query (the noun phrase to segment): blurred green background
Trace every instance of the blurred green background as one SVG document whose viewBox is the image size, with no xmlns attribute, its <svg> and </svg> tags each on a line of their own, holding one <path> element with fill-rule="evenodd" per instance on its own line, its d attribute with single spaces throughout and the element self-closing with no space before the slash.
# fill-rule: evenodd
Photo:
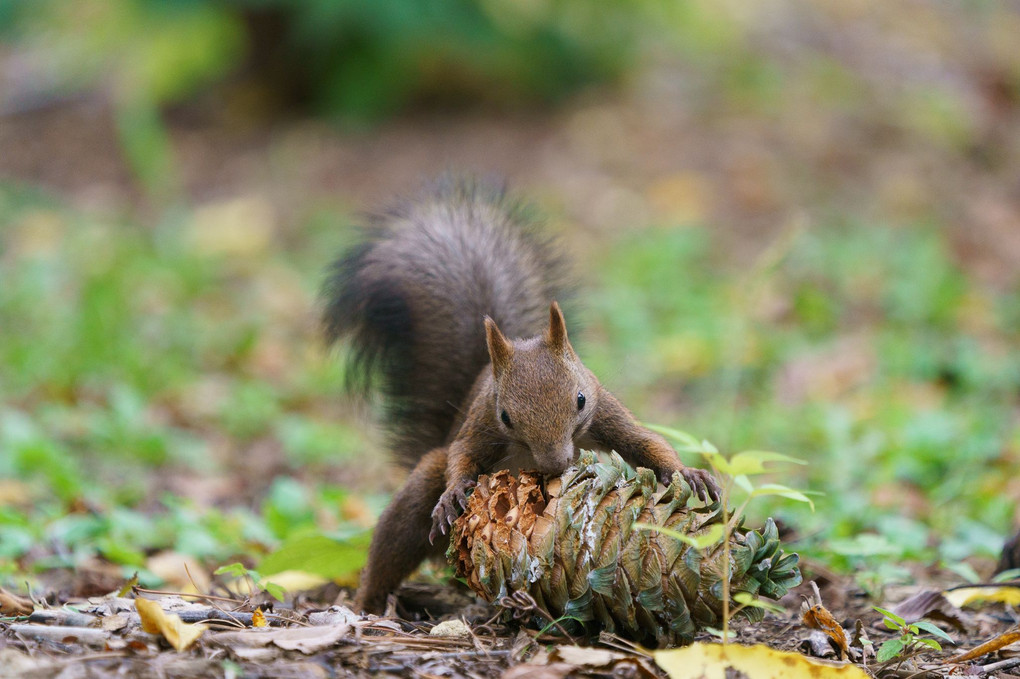
<svg viewBox="0 0 1020 679">
<path fill-rule="evenodd" d="M 77 588 L 52 574 L 108 566 L 160 583 L 155 556 L 189 555 L 210 568 L 240 557 L 251 564 L 288 541 L 312 535 L 349 536 L 369 526 L 400 478 L 383 460 L 369 410 L 341 397 L 342 367 L 317 338 L 316 293 L 329 258 L 351 240 L 359 215 L 447 170 L 502 177 L 539 206 L 577 265 L 584 332 L 577 344 L 585 361 L 642 419 L 687 429 L 726 450 L 773 449 L 805 459 L 809 465 L 776 473 L 772 481 L 824 493 L 814 513 L 780 502 L 758 504 L 751 518 L 778 515 L 796 529 L 795 549 L 830 568 L 862 570 L 877 585 L 912 576 L 909 563 L 986 571 L 1018 516 L 1020 445 L 1020 8 L 1009 3 L 746 2 L 411 0 L 0 0 L 0 581 Z"/>
</svg>

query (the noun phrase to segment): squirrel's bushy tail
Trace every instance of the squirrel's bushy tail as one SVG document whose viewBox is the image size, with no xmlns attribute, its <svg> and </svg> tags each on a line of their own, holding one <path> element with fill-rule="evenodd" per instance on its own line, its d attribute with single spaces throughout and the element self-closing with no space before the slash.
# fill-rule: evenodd
<svg viewBox="0 0 1020 679">
<path fill-rule="evenodd" d="M 455 417 L 480 370 L 489 362 L 482 317 L 490 315 L 509 338 L 538 335 L 548 323 L 548 305 L 568 292 L 562 261 L 535 231 L 535 222 L 526 208 L 507 198 L 504 189 L 465 181 L 444 180 L 419 196 L 371 219 L 362 242 L 334 263 L 325 287 L 326 305 L 323 320 L 328 341 L 349 340 L 348 378 L 350 386 L 375 387 L 382 394 L 391 447 L 399 461 L 412 466 L 427 451 L 446 442 Z"/>
</svg>

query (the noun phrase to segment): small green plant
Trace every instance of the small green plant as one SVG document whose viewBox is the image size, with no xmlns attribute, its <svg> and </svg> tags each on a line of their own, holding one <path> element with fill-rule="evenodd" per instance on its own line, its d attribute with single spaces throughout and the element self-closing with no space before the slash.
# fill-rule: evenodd
<svg viewBox="0 0 1020 679">
<path fill-rule="evenodd" d="M 720 563 L 730 564 L 730 538 L 742 521 L 744 512 L 752 499 L 764 496 L 778 496 L 808 504 L 813 511 L 814 505 L 808 493 L 777 484 L 759 484 L 756 488 L 749 477 L 767 472 L 766 463 L 779 462 L 806 464 L 804 461 L 775 452 L 754 450 L 740 452 L 727 459 L 707 440 L 699 440 L 686 432 L 668 427 L 652 425 L 651 429 L 657 431 L 673 441 L 679 451 L 699 453 L 705 458 L 722 481 L 720 499 L 723 522 L 714 526 L 708 533 L 694 538 L 646 524 L 639 524 L 643 528 L 658 530 L 700 550 L 721 542 L 724 556 Z M 720 575 L 722 581 L 723 629 L 716 631 L 725 644 L 730 638 L 729 622 L 739 611 L 749 608 L 759 608 L 770 611 L 783 610 L 779 606 L 743 592 L 732 598 L 730 592 L 730 568 L 722 568 Z M 747 495 L 735 511 L 729 512 L 730 500 L 735 490 L 742 491 Z M 781 571 L 784 567 L 783 559 L 788 560 L 791 570 L 796 563 L 797 555 L 786 555 L 772 569 Z M 774 543 L 777 549 L 779 544 L 777 539 Z M 731 602 L 738 605 L 731 608 Z"/>
<path fill-rule="evenodd" d="M 919 621 L 908 624 L 902 617 L 888 610 L 873 605 L 874 609 L 883 615 L 883 622 L 886 627 L 899 633 L 898 637 L 885 641 L 876 652 L 876 662 L 881 663 L 893 663 L 897 665 L 929 649 L 942 650 L 942 646 L 936 639 L 920 637 L 923 631 L 950 642 L 954 641 L 949 635 L 932 623 L 925 621 Z"/>
</svg>

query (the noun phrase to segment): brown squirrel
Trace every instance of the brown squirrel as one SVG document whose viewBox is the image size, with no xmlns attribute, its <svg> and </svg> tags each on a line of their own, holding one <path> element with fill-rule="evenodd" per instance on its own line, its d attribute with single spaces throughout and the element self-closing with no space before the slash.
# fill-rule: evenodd
<svg viewBox="0 0 1020 679">
<path fill-rule="evenodd" d="M 323 318 L 328 341 L 350 338 L 349 373 L 366 389 L 376 380 L 383 399 L 390 449 L 402 464 L 413 466 L 409 478 L 384 511 L 375 530 L 355 604 L 368 612 L 381 612 L 388 594 L 427 557 L 445 551 L 434 539 L 453 523 L 478 475 L 502 469 L 535 469 L 546 475 L 559 475 L 571 465 L 580 449 L 617 452 L 630 463 L 652 469 L 665 484 L 678 472 L 706 503 L 718 500 L 718 487 L 706 471 L 685 467 L 664 438 L 642 426 L 580 361 L 569 341 L 563 315 L 556 301 L 567 293 L 563 262 L 548 242 L 537 235 L 528 211 L 506 197 L 504 190 L 473 183 L 445 180 L 420 197 L 372 219 L 363 242 L 336 262 L 324 289 L 327 303 Z"/>
</svg>

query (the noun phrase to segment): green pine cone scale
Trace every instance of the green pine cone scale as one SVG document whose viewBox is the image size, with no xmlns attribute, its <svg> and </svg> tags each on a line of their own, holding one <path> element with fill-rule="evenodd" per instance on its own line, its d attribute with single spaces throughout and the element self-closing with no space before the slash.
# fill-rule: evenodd
<svg viewBox="0 0 1020 679">
<path fill-rule="evenodd" d="M 525 591 L 552 617 L 568 616 L 583 622 L 590 631 L 605 630 L 642 642 L 664 646 L 688 643 L 701 628 L 722 624 L 722 563 L 725 553 L 720 543 L 700 551 L 661 533 L 632 527 L 638 521 L 696 537 L 723 520 L 718 507 L 690 507 L 691 491 L 678 474 L 664 491 L 658 490 L 655 475 L 645 468 L 634 472 L 615 454 L 606 463 L 585 452 L 575 467 L 543 484 L 538 474 L 524 472 L 515 477 L 504 471 L 480 478 L 463 515 L 454 523 L 448 557 L 471 588 L 490 602 L 517 591 Z M 778 599 L 801 581 L 796 555 L 781 552 L 777 530 L 770 518 L 760 532 L 739 526 L 729 538 L 731 593 L 743 592 Z M 744 608 L 742 614 L 753 621 L 761 618 L 761 608 Z"/>
</svg>

